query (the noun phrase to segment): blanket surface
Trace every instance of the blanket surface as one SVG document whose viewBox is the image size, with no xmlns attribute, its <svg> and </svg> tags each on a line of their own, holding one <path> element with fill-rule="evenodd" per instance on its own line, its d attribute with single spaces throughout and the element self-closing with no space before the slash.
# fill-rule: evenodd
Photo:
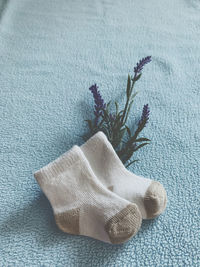
<svg viewBox="0 0 200 267">
<path fill-rule="evenodd" d="M 152 0 L 86 0 L 0 0 L 0 161 L 0 266 L 101 266 L 154 266 L 200 266 L 199 252 L 200 248 L 200 227 L 199 223 L 200 209 L 199 195 L 200 121 L 200 74 L 200 45 L 199 41 L 200 31 L 200 0 L 170 0 L 166 1 Z M 116 100 L 123 104 L 128 73 L 133 73 L 134 66 L 139 59 L 148 55 L 152 55 L 152 62 L 145 67 L 142 78 L 137 84 L 138 95 L 135 101 L 134 110 L 130 117 L 129 126 L 133 125 L 141 115 L 143 105 L 148 103 L 151 109 L 150 120 L 143 134 L 152 140 L 151 144 L 135 154 L 135 158 L 140 158 L 139 162 L 129 168 L 136 173 L 160 181 L 166 188 L 169 201 L 165 213 L 155 220 L 144 221 L 138 235 L 125 244 L 112 246 L 90 238 L 62 233 L 56 226 L 50 204 L 40 189 L 33 176 L 34 172 L 59 156 L 75 144 L 81 145 L 83 142 L 81 137 L 87 130 L 84 120 L 92 117 L 93 100 L 88 88 L 94 83 L 98 84 L 105 101 Z"/>
</svg>

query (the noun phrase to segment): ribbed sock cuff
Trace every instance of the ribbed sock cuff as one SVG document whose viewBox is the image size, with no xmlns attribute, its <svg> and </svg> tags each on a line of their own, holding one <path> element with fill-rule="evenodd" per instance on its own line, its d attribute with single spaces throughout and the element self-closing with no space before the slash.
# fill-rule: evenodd
<svg viewBox="0 0 200 267">
<path fill-rule="evenodd" d="M 109 155 L 116 160 L 114 161 L 116 164 L 116 168 L 121 168 L 125 169 L 124 165 L 118 156 L 114 149 L 112 145 L 109 141 L 106 135 L 101 131 L 99 131 L 94 135 L 87 141 L 81 146 L 81 148 L 84 153 L 91 153 L 89 152 L 96 153 L 99 147 L 107 147 L 108 151 L 103 151 L 107 154 L 105 156 Z M 108 152 L 109 150 L 109 154 Z"/>
<path fill-rule="evenodd" d="M 52 162 L 47 165 L 34 173 L 34 176 L 37 181 L 40 185 L 44 184 L 46 180 L 47 181 L 49 182 L 52 180 L 56 179 L 57 176 L 62 173 L 66 171 L 66 168 L 70 167 L 71 165 L 80 160 L 81 160 L 82 151 L 81 150 L 78 146 L 73 146 L 71 149 Z"/>
</svg>

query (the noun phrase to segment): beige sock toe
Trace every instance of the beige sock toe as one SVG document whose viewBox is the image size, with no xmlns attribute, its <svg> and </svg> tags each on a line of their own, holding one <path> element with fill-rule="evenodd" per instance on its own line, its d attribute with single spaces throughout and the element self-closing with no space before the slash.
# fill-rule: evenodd
<svg viewBox="0 0 200 267">
<path fill-rule="evenodd" d="M 129 204 L 129 205 L 114 216 L 106 223 L 105 228 L 105 229 L 108 234 L 111 241 L 111 243 L 116 244 L 122 243 L 127 241 L 133 236 L 137 233 L 140 228 L 142 220 L 142 218 L 141 214 L 139 210 L 135 204 Z"/>
<path fill-rule="evenodd" d="M 160 183 L 156 181 L 152 181 L 152 182 L 148 188 L 144 198 L 144 204 L 147 214 L 147 218 L 149 219 L 157 217 L 159 215 L 165 210 L 167 201 L 167 196 L 166 192 L 164 188 Z"/>
</svg>

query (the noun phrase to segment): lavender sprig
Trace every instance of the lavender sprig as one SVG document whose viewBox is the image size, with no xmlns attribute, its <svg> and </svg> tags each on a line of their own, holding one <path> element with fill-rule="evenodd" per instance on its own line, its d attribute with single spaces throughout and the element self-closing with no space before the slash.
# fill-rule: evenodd
<svg viewBox="0 0 200 267">
<path fill-rule="evenodd" d="M 142 70 L 144 66 L 150 62 L 151 62 L 151 56 L 148 56 L 142 59 L 137 63 L 136 67 L 134 67 L 134 71 L 135 75 L 136 76 L 141 73 Z"/>
<path fill-rule="evenodd" d="M 149 119 L 150 109 L 148 104 L 147 104 L 143 106 L 143 109 L 141 118 L 138 124 L 139 125 L 140 125 L 144 122 L 145 122 L 144 127 L 145 127 L 148 122 Z"/>
<path fill-rule="evenodd" d="M 99 119 L 102 114 L 102 111 L 106 108 L 106 104 L 105 104 L 103 99 L 99 91 L 98 90 L 98 86 L 95 84 L 93 85 L 88 89 L 92 92 L 95 103 L 94 109 L 95 121 L 95 126 L 97 126 Z"/>
<path fill-rule="evenodd" d="M 130 161 L 133 154 L 141 148 L 149 144 L 150 140 L 145 137 L 139 137 L 142 131 L 148 122 L 150 113 L 149 105 L 147 104 L 143 106 L 142 114 L 138 123 L 137 124 L 136 129 L 130 129 L 127 124 L 128 116 L 134 102 L 134 99 L 137 94 L 134 90 L 134 86 L 137 81 L 141 78 L 142 72 L 144 66 L 151 61 L 151 56 L 147 56 L 139 61 L 134 68 L 133 76 L 128 75 L 126 92 L 126 101 L 124 106 L 120 111 L 119 107 L 119 103 L 115 102 L 115 113 L 110 109 L 110 105 L 111 101 L 105 103 L 98 88 L 96 84 L 93 85 L 88 89 L 92 92 L 95 104 L 94 107 L 94 120 L 86 120 L 88 124 L 90 131 L 91 132 L 84 136 L 87 138 L 99 131 L 103 131 L 112 145 L 122 162 L 128 166 L 139 160 Z"/>
<path fill-rule="evenodd" d="M 127 98 L 124 110 L 123 109 L 123 114 L 121 120 L 122 124 L 125 124 L 127 120 L 127 118 L 126 114 L 130 108 L 129 109 L 130 103 L 131 103 L 135 95 L 133 95 L 132 95 L 135 83 L 136 82 L 139 80 L 142 74 L 141 72 L 144 66 L 150 62 L 151 62 L 151 56 L 147 56 L 139 61 L 134 68 L 134 75 L 132 78 L 129 74 L 128 76 L 127 85 L 127 89 L 126 94 L 127 92 Z M 131 97 L 133 96 L 133 98 Z"/>
</svg>

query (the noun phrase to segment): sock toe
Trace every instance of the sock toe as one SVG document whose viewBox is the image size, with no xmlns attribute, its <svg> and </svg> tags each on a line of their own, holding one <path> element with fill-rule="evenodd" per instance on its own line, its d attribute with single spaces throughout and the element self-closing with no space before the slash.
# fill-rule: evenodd
<svg viewBox="0 0 200 267">
<path fill-rule="evenodd" d="M 135 204 L 129 204 L 128 206 L 119 212 L 114 216 L 110 219 L 108 221 L 105 226 L 105 229 L 109 236 L 110 240 L 112 244 L 119 244 L 127 241 L 133 236 L 137 233 L 141 226 L 142 218 L 141 214 L 138 208 Z"/>
<path fill-rule="evenodd" d="M 152 181 L 146 192 L 144 199 L 144 204 L 146 211 L 147 215 L 147 219 L 155 218 L 156 217 L 162 213 L 165 210 L 167 201 L 167 195 L 165 190 L 162 184 L 156 181 Z"/>
</svg>

